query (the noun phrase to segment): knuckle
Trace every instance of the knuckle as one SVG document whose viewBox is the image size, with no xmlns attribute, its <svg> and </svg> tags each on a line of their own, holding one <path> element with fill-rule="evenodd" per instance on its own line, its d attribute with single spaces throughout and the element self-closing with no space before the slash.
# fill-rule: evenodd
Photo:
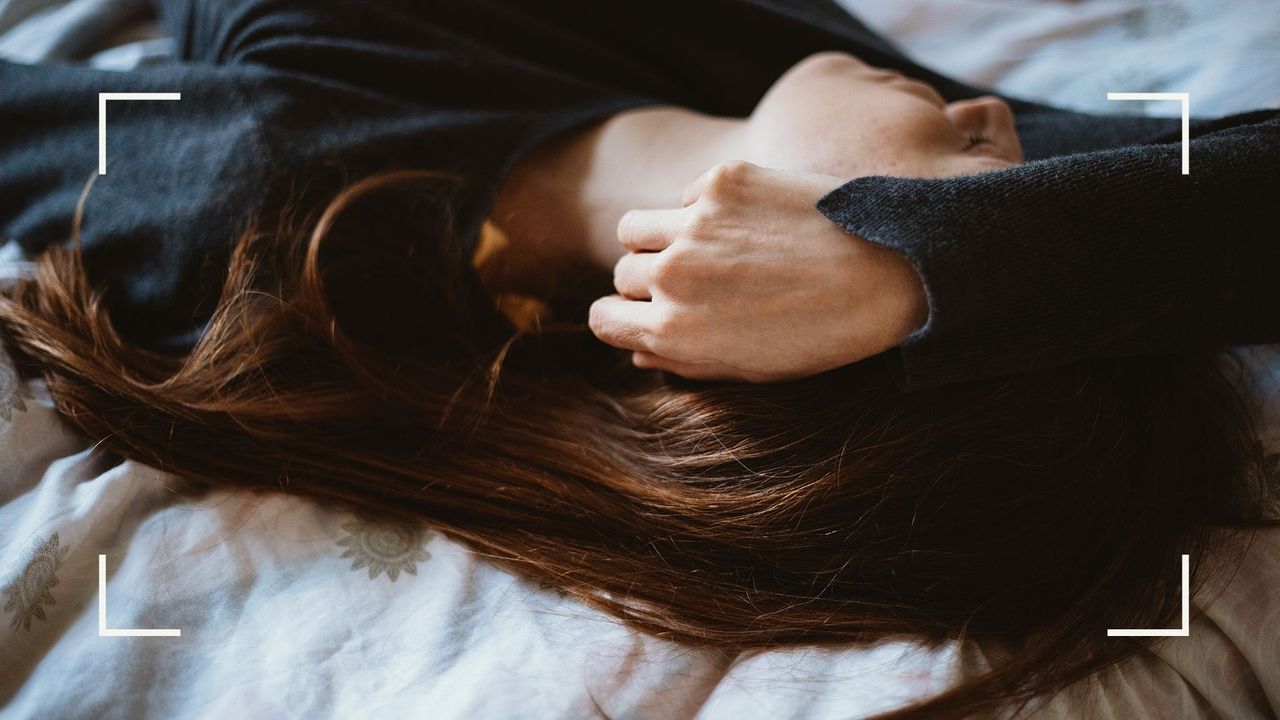
<svg viewBox="0 0 1280 720">
<path fill-rule="evenodd" d="M 684 245 L 675 244 L 655 257 L 650 270 L 650 281 L 654 287 L 669 295 L 681 295 L 696 284 L 697 279 L 702 276 L 701 267 L 703 263 L 699 261 L 697 252 L 688 250 Z"/>
<path fill-rule="evenodd" d="M 724 196 L 732 194 L 743 187 L 747 182 L 753 167 L 750 163 L 739 160 L 735 160 L 721 163 L 712 168 L 708 177 L 707 192 L 713 196 Z"/>
<path fill-rule="evenodd" d="M 650 336 L 650 347 L 652 352 L 663 357 L 673 357 L 678 355 L 678 345 L 681 339 L 680 333 L 682 328 L 682 324 L 679 313 L 669 308 L 660 311 L 654 321 Z"/>
<path fill-rule="evenodd" d="M 702 240 L 711 238 L 714 224 L 720 212 L 720 207 L 712 203 L 698 203 L 690 207 L 690 211 L 681 234 L 691 240 Z"/>
<path fill-rule="evenodd" d="M 657 254 L 654 259 L 650 269 L 650 280 L 656 288 L 668 289 L 673 285 L 678 284 L 683 271 L 679 255 L 672 252 L 672 247 L 667 250 Z"/>
</svg>

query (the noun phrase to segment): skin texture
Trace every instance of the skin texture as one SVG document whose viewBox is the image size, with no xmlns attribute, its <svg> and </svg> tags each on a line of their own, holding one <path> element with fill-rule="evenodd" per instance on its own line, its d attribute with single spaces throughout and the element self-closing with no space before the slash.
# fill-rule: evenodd
<svg viewBox="0 0 1280 720">
<path fill-rule="evenodd" d="M 927 307 L 916 271 L 893 251 L 851 237 L 812 208 L 816 200 L 844 181 L 817 173 L 768 170 L 744 161 L 718 164 L 687 188 L 687 209 L 627 212 L 618 226 L 619 240 L 629 252 L 616 263 L 614 281 L 619 294 L 598 299 L 591 308 L 589 324 L 600 339 L 633 352 L 633 361 L 638 367 L 664 369 L 693 379 L 737 379 L 762 382 L 802 377 L 853 362 L 859 353 L 874 354 L 901 342 L 900 329 L 917 327 L 927 318 Z"/>
<path fill-rule="evenodd" d="M 676 108 L 638 109 L 540 147 L 515 169 L 504 186 L 491 219 L 511 238 L 506 252 L 481 270 L 490 288 L 542 294 L 578 274 L 613 267 L 617 293 L 593 303 L 588 322 L 600 340 L 632 351 L 635 364 L 697 378 L 768 382 L 806 376 L 863 359 L 898 345 L 928 318 L 928 303 L 919 277 L 906 258 L 845 232 L 815 210 L 817 199 L 850 179 L 863 176 L 942 177 L 993 171 L 1023 160 L 1010 109 L 997 98 L 987 97 L 947 104 L 929 85 L 863 63 L 844 53 L 821 53 L 796 64 L 773 85 L 747 119 L 715 118 Z"/>
</svg>

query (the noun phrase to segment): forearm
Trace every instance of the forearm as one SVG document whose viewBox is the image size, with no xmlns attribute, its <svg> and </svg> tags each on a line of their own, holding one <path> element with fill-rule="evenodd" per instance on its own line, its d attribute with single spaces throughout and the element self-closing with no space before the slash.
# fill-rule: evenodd
<svg viewBox="0 0 1280 720">
<path fill-rule="evenodd" d="M 1209 132 L 1193 142 L 1191 176 L 1180 175 L 1180 145 L 1138 146 L 1042 161 L 970 178 L 916 180 L 876 177 L 852 181 L 823 199 L 817 207 L 848 231 L 906 254 L 923 277 L 930 304 L 928 325 L 908 338 L 899 352 L 905 385 L 911 389 L 1043 368 L 1090 356 L 1170 353 L 1217 346 L 1280 340 L 1280 244 L 1275 241 L 1275 200 L 1280 194 L 1280 119 Z"/>
<path fill-rule="evenodd" d="M 682 188 L 710 166 L 734 156 L 734 128 L 741 121 L 718 119 L 675 108 L 647 108 L 623 112 L 603 122 L 553 139 L 522 159 L 503 182 L 490 218 L 507 236 L 509 245 L 505 253 L 487 267 L 487 284 L 538 295 L 552 291 L 555 283 L 584 272 L 609 270 L 625 252 L 617 239 L 617 223 L 629 209 L 680 208 Z"/>
</svg>

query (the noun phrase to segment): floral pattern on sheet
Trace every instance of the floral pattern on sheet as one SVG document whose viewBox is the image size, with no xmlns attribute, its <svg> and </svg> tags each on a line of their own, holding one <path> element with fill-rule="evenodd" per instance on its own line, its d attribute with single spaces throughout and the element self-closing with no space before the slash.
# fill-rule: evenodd
<svg viewBox="0 0 1280 720">
<path fill-rule="evenodd" d="M 385 572 L 390 581 L 395 582 L 402 571 L 412 575 L 417 575 L 417 564 L 429 560 L 431 556 L 424 546 L 434 533 L 425 526 L 366 518 L 356 518 L 340 525 L 348 534 L 335 542 L 346 549 L 340 557 L 353 559 L 351 570 L 355 571 L 367 567 L 370 581 Z"/>
<path fill-rule="evenodd" d="M 0 419 L 7 422 L 12 420 L 15 411 L 25 412 L 27 408 L 25 400 L 32 397 L 29 391 L 19 375 L 4 347 L 0 343 Z"/>
<path fill-rule="evenodd" d="M 48 621 L 43 605 L 55 605 L 56 601 L 50 590 L 59 583 L 56 573 L 65 560 L 70 548 L 61 544 L 58 533 L 54 532 L 47 540 L 37 542 L 31 551 L 23 569 L 16 578 L 1 590 L 8 597 L 3 610 L 14 613 L 9 626 L 16 632 L 19 627 L 29 632 L 33 618 Z"/>
</svg>

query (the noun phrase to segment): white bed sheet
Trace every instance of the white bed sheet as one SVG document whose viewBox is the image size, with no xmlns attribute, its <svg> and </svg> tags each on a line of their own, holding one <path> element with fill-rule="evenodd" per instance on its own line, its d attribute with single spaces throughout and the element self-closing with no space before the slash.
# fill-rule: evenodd
<svg viewBox="0 0 1280 720">
<path fill-rule="evenodd" d="M 594 703 L 613 718 L 765 718 L 828 719 L 860 717 L 930 693 L 945 685 L 958 666 L 953 650 L 929 651 L 905 642 L 869 648 L 774 652 L 741 661 L 645 638 L 553 591 L 515 579 L 438 534 L 368 522 L 297 498 L 222 491 L 195 503 L 177 501 L 166 487 L 167 475 L 131 462 L 111 467 L 56 417 L 40 382 L 14 386 L 6 357 L 0 361 L 0 613 L 0 716 L 7 718 L 311 718 L 422 717 L 445 718 L 573 718 L 593 716 Z M 1280 706 L 1280 602 L 1280 533 L 1269 532 L 1256 543 L 1241 570 L 1186 638 L 1176 638 L 1109 673 L 1115 692 L 1090 701 L 1088 713 L 1076 695 L 1061 696 L 1042 716 L 1127 718 L 1162 707 L 1164 717 L 1270 718 Z M 99 637 L 97 557 L 107 555 L 107 626 L 114 628 L 179 628 L 181 637 Z M 1267 364 L 1273 397 L 1280 374 L 1280 350 L 1258 350 Z"/>
<path fill-rule="evenodd" d="M 1107 101 L 1107 92 L 1189 92 L 1194 115 L 1223 115 L 1280 105 L 1280 2 L 1265 0 L 837 0 L 873 28 L 895 41 L 904 52 L 924 65 L 1015 96 L 1084 111 L 1178 116 L 1180 104 L 1166 101 Z"/>
<path fill-rule="evenodd" d="M 440 718 L 579 718 L 602 712 L 612 718 L 791 718 L 808 720 L 860 717 L 936 691 L 978 660 L 898 642 L 857 649 L 777 652 L 744 659 L 682 648 L 638 635 L 552 591 L 517 580 L 439 534 L 367 521 L 296 498 L 221 492 L 191 504 L 167 491 L 165 474 L 130 462 L 113 467 L 58 420 L 40 383 L 15 383 L 6 355 L 0 357 L 0 718 L 305 718 L 425 717 Z M 1280 533 L 1266 533 L 1188 638 L 1175 638 L 1108 673 L 1111 693 L 1087 700 L 1068 692 L 1041 711 L 1044 717 L 1275 717 L 1280 708 Z M 848 1 L 917 56 L 961 75 L 1031 97 L 1100 110 L 1094 90 L 1180 90 L 1178 85 L 1110 86 L 1107 73 L 1125 44 L 1100 17 L 1113 17 L 1120 2 Z M 125 0 L 0 0 L 0 55 L 36 60 L 67 44 L 41 33 L 87 27 L 84 17 L 126 19 Z M 1155 13 L 1127 21 L 1140 29 L 1169 28 L 1162 42 L 1203 72 L 1234 79 L 1247 57 Z M 1209 97 L 1199 108 L 1210 113 L 1280 103 L 1280 75 Z M 1260 23 L 1256 2 L 1213 3 L 1232 21 L 1204 20 L 1231 37 L 1278 37 L 1275 18 Z M 180 629 L 181 637 L 100 637 L 98 633 L 98 554 L 107 555 L 107 626 Z M 137 42 L 94 56 L 104 66 L 123 69 L 165 51 L 143 25 Z M 1254 350 L 1254 391 L 1259 397 L 1280 398 L 1280 349 Z M 1280 451 L 1280 402 L 1272 402 L 1267 439 Z M 1211 3 L 1185 3 L 1195 18 Z M 0 258 L 5 272 L 21 270 L 13 258 Z M 1080 56 L 1109 60 L 1080 67 Z M 50 22 L 58 12 L 80 21 Z"/>
</svg>

